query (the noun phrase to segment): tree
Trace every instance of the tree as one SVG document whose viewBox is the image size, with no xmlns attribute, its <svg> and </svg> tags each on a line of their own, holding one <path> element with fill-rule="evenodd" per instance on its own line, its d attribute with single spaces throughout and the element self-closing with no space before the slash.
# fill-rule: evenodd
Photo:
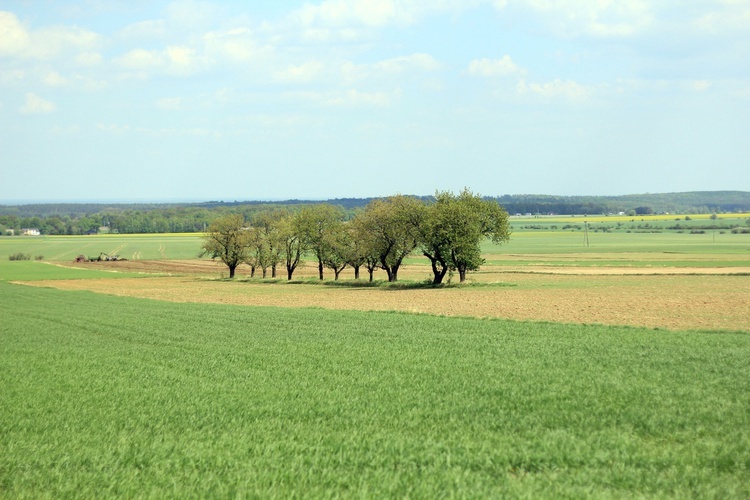
<svg viewBox="0 0 750 500">
<path fill-rule="evenodd" d="M 218 258 L 229 268 L 229 277 L 234 278 L 236 268 L 248 258 L 249 244 L 249 234 L 244 224 L 244 218 L 240 215 L 228 215 L 215 220 L 209 225 L 202 247 L 201 257 L 208 255 L 213 259 Z"/>
<path fill-rule="evenodd" d="M 271 277 L 276 279 L 276 272 L 278 264 L 282 262 L 282 249 L 279 245 L 274 233 L 277 225 L 284 217 L 288 216 L 288 210 L 267 210 L 256 214 L 253 218 L 253 226 L 260 232 L 260 241 L 258 245 L 258 251 L 259 263 L 263 271 L 263 278 L 265 278 L 267 267 L 271 268 Z"/>
<path fill-rule="evenodd" d="M 323 273 L 324 265 L 329 249 L 327 242 L 327 234 L 333 226 L 340 224 L 344 217 L 343 209 L 326 203 L 314 205 L 304 207 L 298 214 L 296 220 L 297 230 L 303 245 L 314 253 L 318 261 L 319 279 L 323 281 Z"/>
<path fill-rule="evenodd" d="M 255 276 L 256 268 L 261 267 L 265 273 L 267 266 L 265 254 L 267 253 L 265 240 L 261 230 L 256 227 L 250 227 L 248 231 L 249 250 L 245 262 L 251 267 L 251 278 Z"/>
<path fill-rule="evenodd" d="M 369 275 L 369 281 L 372 282 L 374 273 L 379 267 L 379 256 L 378 252 L 365 221 L 362 211 L 358 211 L 352 220 L 348 223 L 348 229 L 351 234 L 352 250 L 350 254 L 350 259 L 349 264 L 354 269 L 355 279 L 359 279 L 359 268 L 364 265 L 368 271 Z"/>
<path fill-rule="evenodd" d="M 352 260 L 352 256 L 354 249 L 352 236 L 347 225 L 343 222 L 339 222 L 328 227 L 323 237 L 323 243 L 326 249 L 323 261 L 325 266 L 334 271 L 335 279 L 337 282 L 341 271 L 347 267 Z"/>
<path fill-rule="evenodd" d="M 421 227 L 421 247 L 424 255 L 430 259 L 434 276 L 433 283 L 440 284 L 448 270 L 458 270 L 461 283 L 465 281 L 467 271 L 477 269 L 485 261 L 481 256 L 481 243 L 486 237 L 497 243 L 508 241 L 510 236 L 510 229 L 507 212 L 495 201 L 485 200 L 465 189 L 457 196 L 447 192 L 439 192 L 435 194 L 436 202 L 428 206 Z"/>
<path fill-rule="evenodd" d="M 276 241 L 276 245 L 280 250 L 285 262 L 288 280 L 292 280 L 293 273 L 301 262 L 301 257 L 305 249 L 299 234 L 296 229 L 295 216 L 288 214 L 278 221 L 274 233 L 274 237 Z"/>
<path fill-rule="evenodd" d="M 398 271 L 403 260 L 407 256 L 416 248 L 420 241 L 420 226 L 425 214 L 425 204 L 416 198 L 402 195 L 397 195 L 384 199 L 375 200 L 368 205 L 360 216 L 360 237 L 364 238 L 364 244 L 368 251 L 377 256 L 380 267 L 386 271 L 389 282 L 397 281 Z"/>
<path fill-rule="evenodd" d="M 436 193 L 436 202 L 427 207 L 424 220 L 420 226 L 420 230 L 422 253 L 430 260 L 433 273 L 433 284 L 440 284 L 450 267 L 449 262 L 451 246 L 455 237 L 455 230 L 452 219 L 450 221 L 452 196 L 445 193 Z"/>
</svg>

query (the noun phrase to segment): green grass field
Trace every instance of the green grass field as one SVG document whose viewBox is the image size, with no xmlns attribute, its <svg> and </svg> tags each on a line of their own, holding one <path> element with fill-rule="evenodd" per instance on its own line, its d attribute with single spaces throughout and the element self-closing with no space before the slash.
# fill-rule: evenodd
<svg viewBox="0 0 750 500">
<path fill-rule="evenodd" d="M 108 235 L 74 236 L 6 237 L 0 238 L 0 258 L 7 259 L 8 255 L 16 253 L 27 253 L 34 257 L 41 254 L 45 260 L 56 261 L 72 261 L 80 254 L 95 258 L 101 254 L 118 254 L 121 258 L 150 260 L 157 259 L 192 259 L 197 257 L 202 243 L 200 235 L 194 234 L 149 234 L 147 235 Z"/>
<path fill-rule="evenodd" d="M 42 261 L 8 261 L 4 254 L 27 252 L 68 260 L 85 246 L 109 253 L 118 246 L 148 258 L 195 257 L 199 237 L 162 235 L 0 239 L 0 498 L 76 497 L 423 497 L 685 497 L 740 498 L 750 496 L 750 336 L 746 332 L 688 331 L 439 317 L 427 315 L 173 303 L 7 284 L 13 280 L 109 278 L 127 275 L 92 269 L 65 269 Z M 693 235 L 598 234 L 615 238 L 608 247 L 584 249 L 577 258 L 618 262 L 624 251 L 635 261 L 649 262 L 658 255 L 679 262 L 740 262 L 747 266 L 748 235 L 728 235 L 727 242 L 686 244 Z M 509 245 L 487 250 L 499 259 L 525 253 L 565 263 L 565 255 L 581 251 L 580 243 L 541 233 L 517 233 Z"/>
<path fill-rule="evenodd" d="M 91 279 L 104 278 L 108 279 L 126 277 L 138 277 L 143 275 L 135 273 L 127 273 L 93 269 L 77 269 L 60 267 L 51 263 L 34 261 L 14 261 L 0 260 L 0 281 L 29 280 L 83 279 Z"/>
<path fill-rule="evenodd" d="M 750 495 L 750 366 L 750 335 L 737 333 L 680 333 L 629 328 L 560 325 L 393 314 L 176 304 L 0 284 L 2 352 L 0 356 L 0 491 L 3 497 L 200 496 L 445 496 L 478 497 L 685 496 L 738 498 Z"/>
</svg>

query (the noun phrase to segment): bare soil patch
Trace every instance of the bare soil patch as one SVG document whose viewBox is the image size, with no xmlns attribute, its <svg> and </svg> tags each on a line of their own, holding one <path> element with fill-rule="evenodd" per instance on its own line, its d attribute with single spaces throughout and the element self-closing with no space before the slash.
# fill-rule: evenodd
<svg viewBox="0 0 750 500">
<path fill-rule="evenodd" d="M 59 264 L 63 267 L 68 267 L 86 269 L 96 269 L 127 272 L 138 272 L 160 274 L 183 275 L 187 274 L 194 275 L 204 275 L 219 276 L 223 273 L 227 274 L 227 268 L 219 261 L 192 259 L 187 260 L 141 260 L 86 262 L 74 263 L 74 262 Z"/>
<path fill-rule="evenodd" d="M 643 267 L 621 266 L 563 266 L 527 265 L 484 265 L 479 272 L 470 273 L 471 280 L 479 282 L 498 281 L 499 277 L 513 273 L 581 275 L 750 275 L 750 267 Z M 187 259 L 183 260 L 138 260 L 107 262 L 67 263 L 58 265 L 88 269 L 102 269 L 127 272 L 138 272 L 177 275 L 191 275 L 217 277 L 228 276 L 228 269 L 219 261 L 200 259 Z M 424 265 L 415 265 L 403 266 L 399 275 L 402 279 L 419 280 L 430 280 L 431 272 L 426 260 Z M 317 277 L 317 264 L 313 262 L 306 262 L 295 271 L 294 278 L 299 279 Z M 238 267 L 236 272 L 238 277 L 249 277 L 251 271 L 249 266 L 243 264 Z M 353 270 L 347 268 L 341 274 L 341 279 L 354 279 Z M 282 266 L 277 269 L 277 277 L 286 279 L 286 269 Z M 384 273 L 380 271 L 375 274 L 376 279 L 385 279 Z M 360 278 L 367 279 L 366 270 L 361 269 Z M 260 277 L 262 271 L 258 270 L 255 277 Z M 326 270 L 326 275 L 331 275 L 332 271 Z M 267 278 L 272 276 L 269 268 Z"/>
<path fill-rule="evenodd" d="M 170 301 L 289 307 L 317 307 L 333 309 L 390 310 L 453 316 L 486 317 L 571 323 L 627 325 L 671 329 L 735 330 L 750 331 L 750 276 L 736 276 L 676 274 L 624 275 L 512 273 L 488 272 L 475 275 L 476 281 L 488 283 L 480 286 L 428 289 L 355 288 L 309 284 L 266 283 L 255 280 L 232 281 L 201 278 L 191 272 L 190 276 L 172 277 L 40 281 L 25 284 L 72 290 L 86 290 L 114 295 L 140 297 Z M 218 267 L 209 261 L 202 261 L 193 268 L 189 261 L 181 266 L 177 261 L 158 261 L 164 265 L 153 267 L 159 271 L 195 269 L 202 273 Z M 430 273 L 421 266 L 410 266 L 403 274 L 414 279 Z M 314 275 L 315 268 L 308 264 L 301 276 Z"/>
</svg>

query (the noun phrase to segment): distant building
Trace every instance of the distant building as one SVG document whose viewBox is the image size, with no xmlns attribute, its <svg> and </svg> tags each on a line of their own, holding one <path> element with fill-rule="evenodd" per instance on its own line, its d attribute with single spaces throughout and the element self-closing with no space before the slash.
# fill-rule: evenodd
<svg viewBox="0 0 750 500">
<path fill-rule="evenodd" d="M 37 236 L 41 234 L 39 229 L 35 228 L 23 228 L 22 227 L 21 232 L 22 235 Z"/>
</svg>

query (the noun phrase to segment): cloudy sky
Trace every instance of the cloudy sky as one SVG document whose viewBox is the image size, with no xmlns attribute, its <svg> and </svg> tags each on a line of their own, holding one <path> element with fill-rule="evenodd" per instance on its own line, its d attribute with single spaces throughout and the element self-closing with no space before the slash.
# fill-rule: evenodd
<svg viewBox="0 0 750 500">
<path fill-rule="evenodd" d="M 24 200 L 224 200 L 359 197 L 468 188 L 485 195 L 520 194 L 622 194 L 731 189 L 750 190 L 750 0 L 346 0 L 261 2 L 0 0 L 0 204 Z"/>
</svg>

